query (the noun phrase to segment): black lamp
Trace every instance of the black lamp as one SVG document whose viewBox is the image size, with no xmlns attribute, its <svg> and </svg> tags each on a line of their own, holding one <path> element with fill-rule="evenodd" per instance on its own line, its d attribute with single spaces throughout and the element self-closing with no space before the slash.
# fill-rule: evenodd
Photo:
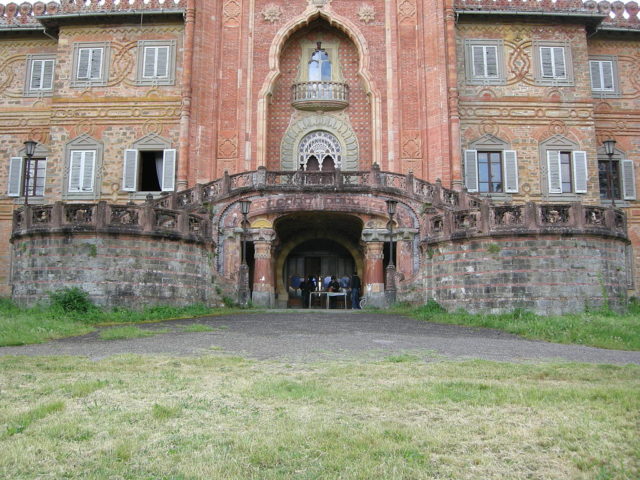
<svg viewBox="0 0 640 480">
<path fill-rule="evenodd" d="M 612 206 L 615 207 L 615 203 L 613 187 L 613 174 L 612 167 L 613 157 L 615 150 L 616 140 L 612 139 L 608 139 L 603 142 L 603 146 L 606 154 L 609 158 L 607 176 L 607 180 L 608 184 L 607 186 L 609 197 L 611 201 Z"/>
<path fill-rule="evenodd" d="M 396 212 L 396 207 L 398 202 L 395 200 L 386 200 L 387 207 L 387 211 L 390 219 L 389 223 L 390 233 L 390 257 L 388 267 L 395 267 L 394 263 L 393 254 L 393 217 Z"/>
</svg>

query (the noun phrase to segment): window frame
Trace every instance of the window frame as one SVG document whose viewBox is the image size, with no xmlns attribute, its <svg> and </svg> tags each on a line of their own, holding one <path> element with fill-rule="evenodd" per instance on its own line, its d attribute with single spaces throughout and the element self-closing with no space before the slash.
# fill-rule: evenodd
<svg viewBox="0 0 640 480">
<path fill-rule="evenodd" d="M 71 82 L 71 87 L 93 87 L 106 86 L 109 78 L 110 62 L 110 42 L 75 42 L 74 46 L 73 63 L 72 67 Z M 102 49 L 100 68 L 100 75 L 95 78 L 79 78 L 78 73 L 80 62 L 80 56 L 82 51 L 88 49 Z"/>
<path fill-rule="evenodd" d="M 506 84 L 506 78 L 504 66 L 504 45 L 503 40 L 499 39 L 464 39 L 465 65 L 465 69 L 466 83 L 470 85 L 502 85 Z M 476 75 L 474 68 L 474 58 L 473 49 L 476 47 L 491 47 L 496 49 L 496 69 L 497 73 L 495 77 L 483 76 Z M 484 64 L 486 72 L 487 64 Z"/>
<path fill-rule="evenodd" d="M 177 150 L 171 146 L 171 142 L 155 134 L 150 134 L 137 141 L 129 148 L 125 149 L 123 153 L 122 174 L 122 182 L 121 187 L 122 191 L 127 192 L 134 198 L 145 198 L 147 194 L 153 194 L 160 195 L 166 192 L 170 192 L 175 191 L 176 184 L 177 162 Z M 160 190 L 156 191 L 138 190 L 140 183 L 140 165 L 141 159 L 140 152 L 147 152 L 150 151 L 163 151 L 162 179 L 158 178 L 160 185 Z M 168 169 L 171 173 L 170 180 L 165 181 L 165 176 Z"/>
<path fill-rule="evenodd" d="M 500 200 L 508 200 L 512 194 L 519 194 L 519 168 L 517 151 L 512 149 L 510 144 L 490 134 L 487 134 L 482 137 L 469 144 L 468 149 L 463 151 L 464 172 L 463 177 L 464 184 L 467 191 Z M 501 174 L 502 192 L 480 192 L 479 187 L 479 172 L 478 153 L 500 152 Z"/>
<path fill-rule="evenodd" d="M 25 159 L 26 155 L 10 157 L 7 187 L 7 196 L 24 201 L 24 189 L 30 185 L 25 185 L 25 170 L 26 164 Z M 30 166 L 34 166 L 34 170 L 37 172 L 38 164 L 42 162 L 42 169 L 43 175 L 41 176 L 42 182 L 41 190 L 37 191 L 37 181 L 33 188 L 35 191 L 29 194 L 29 199 L 38 199 L 36 202 L 44 200 L 46 185 L 46 181 L 48 157 L 36 151 L 36 153 L 30 160 Z M 12 173 L 17 164 L 19 164 L 19 182 L 17 191 L 12 191 Z M 30 175 L 29 180 L 32 181 L 34 176 Z"/>
<path fill-rule="evenodd" d="M 591 55 L 589 58 L 589 67 L 590 85 L 593 98 L 616 98 L 621 96 L 618 68 L 618 58 L 614 55 Z M 611 90 L 605 90 L 603 89 L 597 90 L 593 88 L 593 79 L 591 67 L 593 61 L 598 63 L 607 62 L 611 62 L 613 87 Z"/>
<path fill-rule="evenodd" d="M 534 77 L 536 85 L 549 86 L 574 86 L 574 81 L 573 64 L 571 46 L 569 42 L 557 41 L 551 41 L 533 40 L 534 62 Z M 563 50 L 565 77 L 545 77 L 543 72 L 542 59 L 542 48 L 551 48 L 553 53 L 553 48 L 562 48 Z"/>
<path fill-rule="evenodd" d="M 137 58 L 136 85 L 175 85 L 176 56 L 176 40 L 140 40 L 137 44 Z M 167 65 L 167 75 L 162 77 L 146 77 L 144 74 L 145 61 L 147 48 L 168 48 Z"/>
<path fill-rule="evenodd" d="M 618 188 L 619 196 L 613 199 L 618 203 L 637 199 L 637 193 L 635 173 L 635 164 L 633 160 L 627 158 L 624 152 L 616 148 L 611 160 L 618 165 Z M 602 196 L 603 192 L 606 196 L 607 192 L 600 189 L 600 163 L 605 164 L 609 162 L 609 158 L 605 153 L 604 148 L 600 147 L 597 152 L 599 197 L 601 203 L 610 204 L 611 199 Z M 631 177 L 631 184 L 628 184 L 627 175 Z"/>
<path fill-rule="evenodd" d="M 55 55 L 45 54 L 32 54 L 27 55 L 25 80 L 24 91 L 24 96 L 30 97 L 47 96 L 52 96 L 55 82 L 55 75 L 56 59 Z M 32 88 L 32 79 L 34 71 L 34 62 L 47 62 L 52 61 L 51 74 L 51 88 Z"/>
<path fill-rule="evenodd" d="M 84 134 L 65 144 L 65 157 L 63 173 L 63 190 L 62 194 L 64 200 L 94 200 L 99 198 L 101 193 L 102 171 L 102 167 L 104 148 L 103 143 L 86 134 Z M 92 190 L 88 191 L 73 191 L 71 188 L 71 177 L 72 159 L 73 153 L 78 151 L 85 152 L 91 151 L 95 152 L 94 157 Z M 85 175 L 81 174 L 81 178 Z"/>
</svg>

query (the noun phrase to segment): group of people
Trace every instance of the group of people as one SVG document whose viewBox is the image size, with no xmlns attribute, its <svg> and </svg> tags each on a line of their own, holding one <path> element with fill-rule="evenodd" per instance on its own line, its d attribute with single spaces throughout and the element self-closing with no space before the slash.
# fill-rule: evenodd
<svg viewBox="0 0 640 480">
<path fill-rule="evenodd" d="M 353 309 L 360 309 L 360 302 L 361 280 L 355 271 L 351 278 L 344 276 L 338 280 L 335 276 L 328 275 L 323 278 L 318 278 L 313 275 L 309 275 L 307 279 L 302 279 L 297 287 L 301 289 L 302 294 L 303 308 L 310 308 L 311 292 L 319 291 L 330 292 L 350 292 L 350 295 Z"/>
</svg>

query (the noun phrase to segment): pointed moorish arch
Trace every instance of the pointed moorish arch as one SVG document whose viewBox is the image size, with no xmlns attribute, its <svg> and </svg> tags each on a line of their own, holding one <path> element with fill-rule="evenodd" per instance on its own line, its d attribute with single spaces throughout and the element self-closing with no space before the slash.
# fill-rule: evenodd
<svg viewBox="0 0 640 480">
<path fill-rule="evenodd" d="M 311 5 L 300 15 L 290 20 L 276 33 L 270 47 L 268 59 L 269 67 L 269 72 L 258 95 L 257 106 L 257 131 L 256 146 L 257 166 L 266 166 L 267 145 L 268 113 L 269 101 L 276 81 L 280 75 L 280 56 L 287 40 L 297 31 L 307 26 L 313 21 L 320 18 L 328 22 L 330 26 L 337 28 L 349 37 L 354 44 L 358 53 L 358 75 L 362 78 L 364 87 L 371 105 L 372 159 L 372 163 L 381 164 L 382 156 L 381 148 L 382 142 L 382 120 L 381 97 L 379 91 L 375 88 L 373 78 L 369 70 L 370 51 L 366 40 L 356 25 L 348 19 L 334 12 L 329 3 L 321 8 Z"/>
</svg>

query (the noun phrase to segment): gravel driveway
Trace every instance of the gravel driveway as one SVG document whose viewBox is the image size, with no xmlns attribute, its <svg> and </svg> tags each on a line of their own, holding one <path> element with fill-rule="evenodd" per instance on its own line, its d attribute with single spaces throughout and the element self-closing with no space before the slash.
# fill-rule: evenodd
<svg viewBox="0 0 640 480">
<path fill-rule="evenodd" d="M 526 340 L 500 331 L 429 323 L 395 315 L 334 310 L 328 311 L 297 311 L 238 314 L 140 325 L 142 329 L 170 331 L 150 337 L 124 340 L 100 340 L 97 333 L 28 346 L 0 348 L 0 355 L 77 355 L 97 359 L 124 353 L 180 355 L 200 355 L 219 351 L 248 358 L 305 361 L 341 358 L 378 358 L 401 353 L 411 353 L 427 358 L 466 359 L 483 359 L 499 361 L 526 361 L 559 360 L 594 363 L 623 364 L 640 364 L 640 352 L 619 351 Z M 184 332 L 185 327 L 194 323 L 208 325 L 213 331 L 193 333 Z"/>
</svg>

